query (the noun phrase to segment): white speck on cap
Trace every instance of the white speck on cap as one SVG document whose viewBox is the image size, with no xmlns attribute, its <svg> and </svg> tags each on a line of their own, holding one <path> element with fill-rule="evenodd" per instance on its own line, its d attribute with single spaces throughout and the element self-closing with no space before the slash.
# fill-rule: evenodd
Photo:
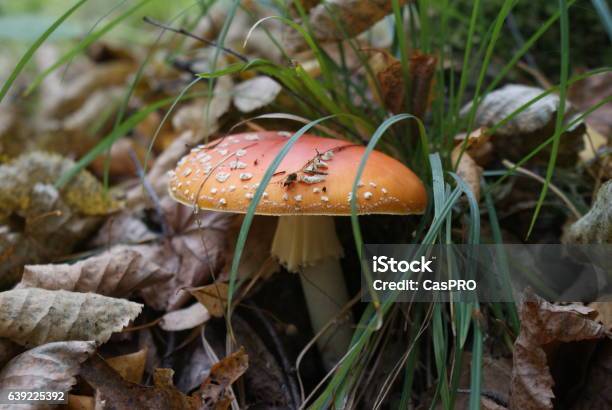
<svg viewBox="0 0 612 410">
<path fill-rule="evenodd" d="M 381 188 L 381 190 L 383 194 L 387 194 L 387 192 L 388 192 L 386 188 L 382 187 L 384 188 Z"/>
<path fill-rule="evenodd" d="M 254 197 L 253 193 L 248 192 L 248 193 L 245 194 L 245 197 L 249 199 L 252 199 Z"/>
<path fill-rule="evenodd" d="M 222 205 L 226 205 L 227 202 L 226 202 L 225 198 L 220 198 L 219 201 L 219 205 L 224 206 Z"/>
<path fill-rule="evenodd" d="M 210 194 L 214 194 L 213 195 L 217 193 L 217 189 L 218 188 L 215 187 L 211 188 L 210 192 L 212 193 Z"/>
<path fill-rule="evenodd" d="M 283 196 L 283 200 L 287 201 L 289 199 L 289 195 L 286 193 L 284 193 Z"/>
<path fill-rule="evenodd" d="M 224 142 L 220 144 L 220 147 L 224 147 L 224 148 L 229 146 L 229 143 L 228 142 Z"/>
<path fill-rule="evenodd" d="M 280 131 L 279 130 L 278 135 L 288 138 L 290 138 L 293 134 L 293 133 L 286 131 Z"/>
<path fill-rule="evenodd" d="M 321 196 L 321 200 L 324 202 L 328 202 L 329 200 L 330 199 L 326 196 Z"/>
<path fill-rule="evenodd" d="M 247 154 L 247 151 L 244 149 L 240 149 L 236 151 L 235 154 L 237 157 L 241 157 Z"/>
<path fill-rule="evenodd" d="M 295 201 L 299 202 L 302 201 L 302 195 L 298 195 L 294 196 Z"/>
<path fill-rule="evenodd" d="M 318 193 L 322 190 L 318 187 L 314 187 L 313 189 L 313 193 Z"/>
<path fill-rule="evenodd" d="M 191 168 L 187 168 L 183 173 L 183 176 L 187 177 L 188 176 L 191 174 L 192 170 Z"/>
<path fill-rule="evenodd" d="M 240 177 L 241 180 L 247 180 L 251 179 L 253 175 L 250 173 L 241 173 L 239 177 Z"/>
<path fill-rule="evenodd" d="M 244 136 L 244 139 L 248 141 L 255 141 L 260 139 L 258 135 L 254 133 L 251 133 Z"/>
<path fill-rule="evenodd" d="M 332 150 L 328 150 L 321 155 L 321 159 L 325 161 L 327 161 L 331 160 L 334 154 Z"/>
<path fill-rule="evenodd" d="M 226 172 L 219 172 L 215 175 L 215 179 L 219 182 L 225 182 L 230 176 L 230 174 Z"/>
<path fill-rule="evenodd" d="M 364 193 L 364 198 L 367 200 L 373 197 L 371 196 L 374 195 L 370 192 L 368 191 Z"/>
<path fill-rule="evenodd" d="M 218 149 L 217 151 L 223 156 L 227 155 L 228 151 L 227 149 Z"/>
<path fill-rule="evenodd" d="M 230 185 L 228 189 L 231 193 L 232 192 L 236 189 L 235 185 Z"/>
<path fill-rule="evenodd" d="M 230 169 L 245 169 L 247 166 L 247 164 L 238 160 L 234 160 L 229 163 Z"/>
<path fill-rule="evenodd" d="M 301 181 L 307 184 L 312 184 L 321 182 L 325 180 L 325 175 L 302 175 L 300 178 Z"/>
<path fill-rule="evenodd" d="M 375 188 L 377 185 L 376 183 L 372 182 L 369 183 L 370 186 Z"/>
</svg>

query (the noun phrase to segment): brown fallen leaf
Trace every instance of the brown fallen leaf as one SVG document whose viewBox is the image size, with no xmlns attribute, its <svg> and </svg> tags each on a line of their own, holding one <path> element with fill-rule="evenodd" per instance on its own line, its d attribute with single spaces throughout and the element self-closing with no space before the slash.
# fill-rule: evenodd
<svg viewBox="0 0 612 410">
<path fill-rule="evenodd" d="M 80 376 L 96 391 L 95 399 L 97 408 L 112 409 L 138 409 L 161 410 L 196 410 L 201 408 L 199 397 L 189 397 L 180 392 L 172 383 L 173 370 L 169 369 L 157 369 L 154 375 L 154 386 L 148 387 L 126 381 L 107 363 L 99 355 L 94 355 L 81 366 Z"/>
<path fill-rule="evenodd" d="M 457 164 L 456 172 L 466 183 L 470 188 L 476 199 L 476 201 L 480 201 L 480 182 L 483 170 L 472 158 L 466 150 L 461 155 L 462 149 L 461 143 L 455 147 L 451 153 L 451 161 L 453 165 Z"/>
<path fill-rule="evenodd" d="M 308 15 L 308 25 L 312 30 L 314 40 L 320 43 L 335 41 L 342 41 L 346 36 L 353 37 L 368 29 L 392 11 L 392 2 L 385 0 L 328 0 L 312 8 Z M 287 49 L 293 52 L 301 51 L 307 47 L 303 37 L 297 32 L 292 29 L 285 32 L 284 44 Z M 407 3 L 407 0 L 398 0 L 400 7 Z M 337 22 L 341 22 L 343 26 L 337 28 Z"/>
<path fill-rule="evenodd" d="M 370 57 L 369 64 L 373 73 L 376 77 L 379 87 L 374 84 L 372 78 L 368 75 L 368 81 L 373 94 L 378 102 L 383 105 L 386 109 L 393 113 L 401 112 L 404 107 L 405 97 L 405 87 L 401 62 L 385 50 L 381 50 Z"/>
<path fill-rule="evenodd" d="M 485 127 L 489 128 L 499 125 L 491 139 L 497 153 L 502 157 L 514 161 L 518 161 L 554 134 L 556 114 L 559 103 L 559 96 L 552 93 L 545 96 L 533 103 L 509 120 L 504 120 L 521 107 L 546 92 L 540 88 L 514 84 L 509 84 L 486 95 L 477 107 L 472 126 L 474 128 Z M 579 123 L 561 135 L 557 163 L 561 165 L 574 165 L 583 146 L 584 123 Z M 536 162 L 548 163 L 550 155 L 550 146 L 533 157 Z M 565 106 L 565 122 L 569 123 L 575 117 L 576 111 L 568 101 Z M 472 108 L 471 102 L 462 108 L 461 115 L 468 118 Z"/>
<path fill-rule="evenodd" d="M 201 325 L 209 320 L 211 316 L 205 306 L 198 302 L 186 308 L 176 310 L 165 314 L 158 325 L 165 331 L 179 331 L 191 329 Z"/>
<path fill-rule="evenodd" d="M 71 264 L 27 265 L 24 269 L 22 279 L 16 288 L 41 288 L 49 290 L 64 290 L 78 292 L 92 292 L 107 296 L 126 297 L 135 290 L 144 288 L 153 284 L 165 281 L 171 277 L 171 273 L 165 271 L 156 264 L 146 259 L 134 249 L 122 245 L 118 245 L 103 253 Z"/>
<path fill-rule="evenodd" d="M 554 360 L 556 353 L 562 354 L 564 345 L 573 348 L 571 356 L 566 352 L 562 357 L 583 357 L 578 349 L 581 345 L 588 355 L 592 345 L 587 342 L 606 338 L 605 327 L 594 320 L 595 311 L 585 306 L 576 304 L 560 306 L 551 304 L 537 296 L 528 289 L 524 295 L 524 299 L 520 309 L 521 331 L 514 345 L 513 369 L 511 383 L 510 409 L 553 409 L 553 400 L 559 400 L 554 396 L 560 393 L 558 385 L 571 385 L 570 382 L 553 379 Z M 569 376 L 577 374 L 575 370 L 564 375 Z M 564 358 L 558 360 L 563 362 Z"/>
<path fill-rule="evenodd" d="M 162 244 L 148 245 L 141 245 L 136 248 L 147 259 L 156 263 L 167 271 L 175 273 L 171 279 L 163 283 L 159 283 L 142 290 L 141 293 L 148 305 L 158 310 L 174 310 L 183 306 L 190 298 L 190 294 L 182 289 L 199 286 L 207 282 L 218 273 L 224 263 L 225 255 L 227 229 L 233 217 L 229 214 L 210 212 L 201 212 L 194 214 L 192 208 L 179 204 L 168 197 L 164 197 L 161 204 L 166 221 L 174 234 Z"/>
<path fill-rule="evenodd" d="M 232 399 L 229 393 L 229 388 L 238 378 L 242 376 L 249 366 L 247 353 L 242 346 L 239 350 L 224 358 L 212 367 L 209 375 L 200 388 L 194 395 L 201 397 L 205 409 L 223 410 L 229 408 Z"/>
<path fill-rule="evenodd" d="M 570 85 L 568 92 L 568 97 L 573 104 L 581 111 L 585 111 L 597 104 L 603 99 L 612 94 L 612 73 L 608 72 L 604 72 L 597 75 L 587 77 Z M 612 137 L 612 103 L 608 102 L 589 114 L 585 121 L 593 128 L 608 138 Z"/>
<path fill-rule="evenodd" d="M 213 317 L 223 317 L 227 306 L 227 296 L 229 287 L 228 283 L 218 282 L 208 285 L 195 288 L 189 288 L 188 290 L 207 310 Z"/>
<path fill-rule="evenodd" d="M 0 372 L 0 390 L 8 389 L 68 392 L 76 381 L 75 377 L 79 371 L 80 364 L 86 360 L 95 350 L 95 343 L 88 341 L 65 341 L 45 344 L 31 349 L 15 357 Z M 41 408 L 39 404 L 17 405 L 21 409 L 37 409 Z M 8 405 L 0 405 L 0 408 L 12 408 Z"/>
<path fill-rule="evenodd" d="M 122 212 L 108 217 L 104 223 L 96 233 L 93 239 L 89 242 L 88 246 L 92 248 L 107 248 L 113 245 L 120 244 L 138 244 L 155 240 L 159 234 L 152 232 L 142 219 L 138 218 L 136 214 L 129 212 Z"/>
<path fill-rule="evenodd" d="M 112 333 L 122 330 L 129 322 L 137 317 L 142 309 L 142 305 L 122 299 L 111 298 L 95 294 L 71 292 L 60 290 L 52 291 L 34 288 L 28 288 L 0 292 L 0 337 L 5 337 L 25 346 L 34 346 L 56 341 L 67 340 L 92 340 L 100 344 L 106 342 L 110 337 Z"/>
<path fill-rule="evenodd" d="M 591 208 L 588 213 L 568 227 L 565 232 L 562 239 L 564 243 L 575 244 L 612 243 L 612 181 L 607 181 L 600 187 L 595 200 Z"/>
<path fill-rule="evenodd" d="M 106 359 L 106 361 L 114 370 L 118 372 L 121 377 L 127 381 L 134 383 L 140 383 L 146 366 L 147 350 L 143 349 L 136 352 Z"/>
<path fill-rule="evenodd" d="M 469 137 L 466 132 L 457 134 L 454 138 L 455 143 L 461 145 L 466 144 L 466 151 L 476 162 L 479 166 L 484 167 L 491 161 L 493 157 L 492 153 L 493 147 L 489 136 L 485 127 L 481 127 L 471 131 Z M 468 139 L 467 143 L 464 142 L 466 138 Z"/>
<path fill-rule="evenodd" d="M 435 75 L 437 63 L 437 56 L 416 51 L 411 54 L 409 67 L 410 79 L 410 103 L 411 111 L 417 118 L 424 119 L 433 98 L 433 88 L 435 80 Z M 418 129 L 413 125 L 415 136 Z"/>
</svg>

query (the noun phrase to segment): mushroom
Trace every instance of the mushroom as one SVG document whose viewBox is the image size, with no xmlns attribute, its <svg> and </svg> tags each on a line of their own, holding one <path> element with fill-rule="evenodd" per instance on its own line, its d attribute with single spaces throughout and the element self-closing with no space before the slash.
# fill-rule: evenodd
<svg viewBox="0 0 612 410">
<path fill-rule="evenodd" d="M 277 168 L 256 209 L 256 214 L 279 216 L 271 252 L 288 271 L 299 273 L 314 332 L 318 333 L 327 323 L 334 320 L 349 300 L 339 261 L 343 254 L 342 247 L 336 235 L 333 216 L 351 216 L 351 194 L 359 162 L 365 151 L 365 147 L 342 140 L 303 135 L 296 142 Z M 190 153 L 180 160 L 175 171 L 170 172 L 169 192 L 173 199 L 190 206 L 196 205 L 202 209 L 238 213 L 245 213 L 266 170 L 293 133 L 277 131 L 233 135 L 192 149 Z M 369 157 L 358 186 L 356 202 L 358 214 L 422 214 L 426 206 L 427 196 L 421 180 L 409 169 L 398 161 L 378 151 L 373 151 Z M 353 334 L 348 323 L 329 328 L 317 341 L 325 365 L 329 370 L 345 353 Z"/>
</svg>

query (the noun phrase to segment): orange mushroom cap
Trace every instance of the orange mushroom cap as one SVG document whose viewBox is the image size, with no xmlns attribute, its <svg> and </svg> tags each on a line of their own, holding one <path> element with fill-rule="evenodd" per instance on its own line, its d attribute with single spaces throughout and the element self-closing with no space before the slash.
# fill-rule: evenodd
<svg viewBox="0 0 612 410">
<path fill-rule="evenodd" d="M 245 213 L 266 170 L 292 134 L 284 131 L 272 131 L 232 135 L 192 149 L 190 153 L 180 160 L 175 171 L 170 171 L 169 193 L 174 199 L 189 206 L 197 205 L 201 209 L 239 213 Z M 365 147 L 341 140 L 321 137 L 306 134 L 301 136 L 281 162 L 265 191 L 256 209 L 258 215 L 351 215 L 350 197 L 354 181 Z M 363 172 L 357 193 L 357 210 L 359 214 L 419 214 L 424 212 L 427 201 L 426 191 L 421 181 L 411 170 L 395 159 L 378 151 L 373 151 L 369 157 Z"/>
</svg>

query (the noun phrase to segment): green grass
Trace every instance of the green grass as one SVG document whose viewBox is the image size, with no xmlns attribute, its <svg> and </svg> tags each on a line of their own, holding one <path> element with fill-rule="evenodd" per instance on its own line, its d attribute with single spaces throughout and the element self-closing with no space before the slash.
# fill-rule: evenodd
<svg viewBox="0 0 612 410">
<path fill-rule="evenodd" d="M 250 71 L 274 77 L 294 101 L 293 112 L 261 115 L 256 119 L 299 119 L 306 124 L 292 135 L 272 163 L 255 193 L 240 229 L 230 271 L 227 319 L 231 333 L 232 300 L 238 287 L 237 272 L 257 205 L 277 166 L 300 137 L 323 123 L 353 141 L 367 145 L 353 184 L 351 224 L 357 255 L 368 238 L 362 232 L 355 204 L 357 185 L 369 155 L 375 148 L 394 155 L 416 171 L 428 187 L 430 203 L 412 241 L 420 246 L 418 254 L 425 254 L 434 244 L 481 243 L 480 211 L 486 210 L 494 244 L 502 244 L 502 236 L 492 190 L 512 174 L 512 169 L 485 177 L 482 184 L 482 203 L 478 202 L 464 181 L 452 172 L 456 166 L 449 159 L 455 133 L 472 129 L 477 108 L 484 96 L 503 83 L 525 56 L 551 27 L 560 26 L 560 75 L 558 84 L 520 107 L 492 128 L 492 132 L 550 93 L 557 92 L 562 100 L 553 135 L 516 163 L 521 167 L 545 147 L 552 146 L 546 177 L 527 236 L 536 224 L 549 184 L 554 180 L 560 136 L 572 125 L 565 123 L 563 114 L 568 87 L 580 79 L 612 70 L 605 68 L 570 77 L 569 32 L 569 9 L 575 1 L 559 0 L 558 8 L 534 33 L 528 33 L 525 41 L 492 77 L 488 75 L 504 30 L 504 21 L 518 2 L 504 0 L 495 19 L 485 22 L 481 9 L 485 3 L 475 0 L 469 14 L 463 15 L 449 0 L 419 1 L 403 7 L 393 0 L 392 23 L 393 43 L 391 51 L 401 63 L 406 92 L 406 113 L 392 115 L 366 97 L 368 90 L 349 70 L 344 59 L 336 63 L 316 41 L 311 27 L 298 25 L 281 14 L 254 22 L 249 32 L 264 30 L 271 19 L 276 19 L 301 34 L 321 67 L 321 78 L 313 78 L 300 66 L 257 58 L 214 68 L 212 72 L 202 73 L 176 96 L 151 103 L 125 119 L 126 107 L 149 60 L 145 59 L 125 94 L 113 130 L 77 162 L 76 166 L 58 180 L 56 185 L 61 188 L 80 170 L 108 151 L 114 142 L 126 135 L 150 113 L 161 108 L 167 109 L 158 131 L 177 106 L 187 99 L 203 94 L 187 93 L 200 79 L 209 81 L 208 94 L 212 91 L 215 78 Z M 456 401 L 461 365 L 466 359 L 465 352 L 471 352 L 470 409 L 479 409 L 481 391 L 484 330 L 472 311 L 490 312 L 505 331 L 499 340 L 510 347 L 520 327 L 515 305 L 455 301 L 451 303 L 420 304 L 410 309 L 412 324 L 404 336 L 407 346 L 396 372 L 390 375 L 388 383 L 400 389 L 400 406 L 405 409 L 425 386 L 435 392 L 433 407 L 438 403 L 450 409 Z M 372 302 L 364 305 L 349 351 L 338 366 L 307 399 L 307 405 L 317 410 L 333 404 L 338 407 L 363 397 L 364 372 L 376 359 L 389 337 L 390 320 L 400 320 L 394 297 L 382 301 L 373 293 Z M 410 114 L 410 53 L 416 48 L 436 55 L 439 59 L 430 118 L 423 122 Z M 27 93 L 36 89 L 48 75 L 84 51 L 87 47 L 135 17 L 141 17 L 145 6 L 160 0 L 140 0 L 68 49 L 57 62 L 34 78 Z M 26 51 L 0 92 L 1 100 L 37 50 L 60 25 L 86 1 L 82 0 L 66 12 Z M 365 72 L 372 73 L 367 56 L 354 41 L 347 39 L 339 47 L 340 55 L 356 52 Z M 468 27 L 462 48 L 451 47 L 452 23 Z M 240 7 L 234 0 L 216 43 L 223 46 L 232 18 Z M 431 387 L 417 382 L 425 373 L 424 369 L 437 378 Z M 444 71 L 444 63 L 461 62 L 460 73 Z M 460 224 L 467 228 L 466 238 L 458 238 L 452 230 Z M 473 105 L 466 118 L 459 117 L 460 108 L 469 101 Z M 582 119 L 612 98 L 606 97 L 585 112 Z M 339 32 L 346 33 L 341 21 L 335 18 Z M 169 21 L 176 22 L 184 9 Z M 214 64 L 223 50 L 218 47 Z M 169 51 L 174 55 L 180 55 L 181 49 Z M 204 13 L 213 1 L 200 8 Z M 431 357 L 420 353 L 432 351 Z"/>
</svg>

